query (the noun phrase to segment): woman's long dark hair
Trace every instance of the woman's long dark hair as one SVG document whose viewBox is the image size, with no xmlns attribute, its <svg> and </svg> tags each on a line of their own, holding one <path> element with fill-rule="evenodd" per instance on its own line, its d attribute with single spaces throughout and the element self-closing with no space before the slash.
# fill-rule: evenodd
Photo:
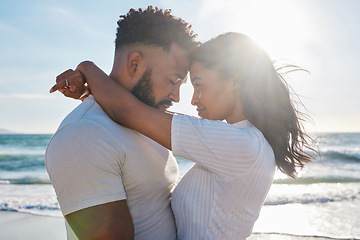
<svg viewBox="0 0 360 240">
<path fill-rule="evenodd" d="M 205 66 L 220 73 L 224 79 L 236 79 L 240 87 L 240 99 L 245 117 L 257 128 L 262 132 L 264 136 L 271 146 L 275 155 L 276 164 L 279 169 L 290 177 L 295 178 L 297 168 L 303 168 L 305 164 L 312 161 L 313 157 L 305 151 L 307 149 L 316 152 L 310 145 L 311 138 L 305 133 L 302 123 L 306 115 L 297 110 L 293 102 L 290 98 L 288 85 L 284 80 L 283 76 L 276 71 L 273 63 L 265 52 L 248 37 L 239 33 L 226 33 L 204 43 L 192 54 L 192 61 L 202 62 Z"/>
</svg>

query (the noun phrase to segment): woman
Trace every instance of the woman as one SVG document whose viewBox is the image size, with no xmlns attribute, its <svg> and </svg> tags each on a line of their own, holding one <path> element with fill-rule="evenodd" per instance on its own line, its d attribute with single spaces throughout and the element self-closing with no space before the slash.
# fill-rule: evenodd
<svg viewBox="0 0 360 240">
<path fill-rule="evenodd" d="M 244 239 L 250 235 L 273 180 L 275 166 L 292 178 L 296 176 L 296 169 L 311 161 L 312 157 L 304 152 L 305 148 L 311 149 L 306 140 L 307 136 L 302 129 L 296 110 L 292 104 L 287 86 L 275 69 L 267 54 L 245 35 L 237 33 L 226 33 L 203 44 L 193 53 L 190 75 L 194 90 L 192 104 L 196 106 L 201 119 L 178 115 L 173 115 L 159 111 L 140 102 L 132 94 L 115 82 L 89 61 L 79 65 L 78 70 L 84 75 L 95 98 L 113 120 L 146 135 L 172 151 L 175 157 L 183 157 L 196 163 L 192 169 L 184 176 L 174 191 L 171 202 L 176 221 L 179 239 Z M 65 85 L 64 80 L 59 82 L 55 90 Z M 76 85 L 73 81 L 68 81 L 70 87 Z"/>
</svg>

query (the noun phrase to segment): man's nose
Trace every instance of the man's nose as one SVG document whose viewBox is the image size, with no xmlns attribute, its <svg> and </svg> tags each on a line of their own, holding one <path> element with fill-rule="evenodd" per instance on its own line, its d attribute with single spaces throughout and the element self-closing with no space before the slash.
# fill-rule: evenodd
<svg viewBox="0 0 360 240">
<path fill-rule="evenodd" d="M 178 81 L 174 86 L 169 96 L 173 101 L 173 102 L 177 102 L 176 103 L 180 101 L 180 91 L 181 81 Z"/>
</svg>

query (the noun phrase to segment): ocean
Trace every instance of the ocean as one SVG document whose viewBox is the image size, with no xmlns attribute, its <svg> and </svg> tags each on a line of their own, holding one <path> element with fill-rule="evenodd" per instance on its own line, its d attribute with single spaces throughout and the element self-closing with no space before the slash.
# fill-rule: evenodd
<svg viewBox="0 0 360 240">
<path fill-rule="evenodd" d="M 292 236 L 311 236 L 315 239 L 320 236 L 336 239 L 360 239 L 360 133 L 318 133 L 312 135 L 316 141 L 313 145 L 319 148 L 321 156 L 301 170 L 296 180 L 290 179 L 280 172 L 276 173 L 275 180 L 257 221 L 254 227 L 254 233 L 260 233 L 267 234 L 274 233 Z M 44 154 L 48 143 L 52 135 L 46 134 L 0 134 L 0 211 L 7 211 L 20 212 L 38 215 L 61 217 L 61 212 L 44 164 Z M 194 165 L 186 160 L 177 158 L 181 177 Z"/>
</svg>

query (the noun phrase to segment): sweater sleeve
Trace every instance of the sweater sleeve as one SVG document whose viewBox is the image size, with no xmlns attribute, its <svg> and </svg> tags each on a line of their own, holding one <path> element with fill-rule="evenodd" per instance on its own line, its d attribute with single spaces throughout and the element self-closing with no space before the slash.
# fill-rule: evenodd
<svg viewBox="0 0 360 240">
<path fill-rule="evenodd" d="M 220 121 L 215 121 L 179 115 L 173 116 L 171 132 L 172 149 L 174 156 L 185 158 L 198 164 L 216 174 L 224 180 L 230 180 L 243 174 L 251 167 L 258 157 L 261 149 L 261 144 L 259 140 L 258 131 L 255 127 L 243 128 L 239 128 L 230 124 Z"/>
</svg>

